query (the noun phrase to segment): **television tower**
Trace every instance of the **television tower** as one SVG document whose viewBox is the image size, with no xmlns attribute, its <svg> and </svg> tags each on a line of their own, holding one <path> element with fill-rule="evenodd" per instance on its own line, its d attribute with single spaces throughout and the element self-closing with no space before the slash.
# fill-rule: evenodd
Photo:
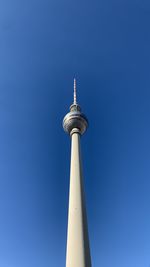
<svg viewBox="0 0 150 267">
<path fill-rule="evenodd" d="M 74 99 L 73 103 L 70 107 L 70 112 L 64 117 L 63 122 L 63 127 L 65 131 L 70 135 L 71 139 L 71 155 L 70 178 L 69 206 L 68 217 L 68 228 L 67 239 L 66 262 L 66 267 L 91 267 L 91 260 L 89 242 L 87 221 L 84 192 L 83 178 L 82 169 L 81 158 L 80 141 L 80 137 L 86 130 L 88 126 L 88 121 L 84 114 L 81 111 L 81 107 L 77 104 L 76 89 L 76 81 L 74 78 Z"/>
</svg>

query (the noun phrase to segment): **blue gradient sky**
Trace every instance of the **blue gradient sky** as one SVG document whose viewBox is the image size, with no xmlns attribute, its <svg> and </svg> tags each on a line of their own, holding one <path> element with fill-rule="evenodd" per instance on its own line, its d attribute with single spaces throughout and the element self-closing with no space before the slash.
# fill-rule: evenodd
<svg viewBox="0 0 150 267">
<path fill-rule="evenodd" d="M 0 5 L 0 267 L 56 267 L 65 266 L 65 257 L 69 180 L 70 146 L 69 137 L 62 131 L 62 120 L 72 101 L 73 77 L 77 77 L 78 100 L 89 119 L 90 125 L 89 130 L 82 140 L 82 148 L 92 259 L 94 267 L 150 267 L 150 261 L 150 29 L 150 2 L 146 0 L 107 0 L 103 1 L 35 0 L 26 1 L 12 0 L 1 0 Z"/>
</svg>

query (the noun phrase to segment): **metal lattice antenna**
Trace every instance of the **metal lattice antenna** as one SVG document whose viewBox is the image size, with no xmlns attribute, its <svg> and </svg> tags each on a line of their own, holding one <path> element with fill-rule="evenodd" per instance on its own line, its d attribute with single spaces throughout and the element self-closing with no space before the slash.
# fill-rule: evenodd
<svg viewBox="0 0 150 267">
<path fill-rule="evenodd" d="M 77 103 L 77 99 L 76 86 L 76 79 L 74 77 L 74 105 L 78 104 Z"/>
</svg>

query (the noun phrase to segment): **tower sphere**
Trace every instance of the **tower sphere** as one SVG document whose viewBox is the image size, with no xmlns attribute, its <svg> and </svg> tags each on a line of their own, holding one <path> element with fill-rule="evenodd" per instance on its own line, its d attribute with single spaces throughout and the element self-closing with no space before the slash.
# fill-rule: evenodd
<svg viewBox="0 0 150 267">
<path fill-rule="evenodd" d="M 82 135 L 86 130 L 88 126 L 88 121 L 85 115 L 81 112 L 81 108 L 80 107 L 77 103 L 73 103 L 70 107 L 70 112 L 64 117 L 63 121 L 63 125 L 64 131 L 70 134 L 71 135 L 74 131 L 74 130 L 79 132 Z"/>
</svg>

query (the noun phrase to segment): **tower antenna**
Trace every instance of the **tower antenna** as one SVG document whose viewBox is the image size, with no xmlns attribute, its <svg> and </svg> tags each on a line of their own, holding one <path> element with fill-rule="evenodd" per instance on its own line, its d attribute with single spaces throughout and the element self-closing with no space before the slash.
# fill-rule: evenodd
<svg viewBox="0 0 150 267">
<path fill-rule="evenodd" d="M 74 105 L 78 104 L 77 103 L 77 98 L 76 85 L 76 79 L 74 77 Z"/>
</svg>

